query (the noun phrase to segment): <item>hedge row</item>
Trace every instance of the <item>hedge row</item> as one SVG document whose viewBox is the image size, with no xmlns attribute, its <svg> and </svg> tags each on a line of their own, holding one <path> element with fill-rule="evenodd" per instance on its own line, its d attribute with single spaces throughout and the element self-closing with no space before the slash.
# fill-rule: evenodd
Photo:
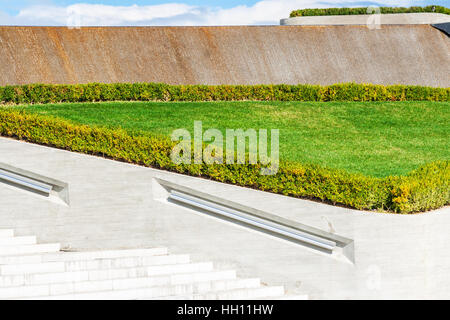
<svg viewBox="0 0 450 320">
<path fill-rule="evenodd" d="M 431 163 L 405 176 L 399 177 L 377 178 L 356 174 L 352 174 L 341 170 L 325 168 L 314 165 L 304 165 L 288 163 L 282 163 L 276 175 L 266 176 L 260 175 L 261 165 L 224 165 L 188 164 L 176 165 L 171 161 L 170 154 L 174 143 L 164 138 L 131 136 L 124 131 L 73 124 L 67 121 L 46 116 L 29 114 L 22 111 L 0 108 L 0 135 L 67 150 L 106 157 L 135 164 L 162 169 L 195 176 L 199 176 L 219 181 L 290 196 L 320 200 L 359 209 L 409 213 L 429 210 L 441 207 L 450 202 L 450 161 L 444 161 Z"/>
<path fill-rule="evenodd" d="M 216 86 L 198 85 L 171 85 L 159 83 L 125 83 L 107 84 L 93 83 L 91 84 L 63 85 L 37 84 L 0 87 L 0 103 L 7 104 L 23 104 L 46 103 L 74 102 L 113 101 L 239 101 L 245 100 L 266 101 L 272 100 L 283 101 L 419 101 L 427 100 L 436 101 L 450 101 L 450 88 L 440 88 L 416 86 L 398 85 L 385 86 L 381 85 L 348 83 L 325 86 L 315 85 L 220 85 Z"/>
<path fill-rule="evenodd" d="M 306 9 L 295 10 L 291 12 L 290 17 L 309 16 L 316 16 L 339 15 L 356 15 L 367 14 L 368 7 L 359 7 L 355 8 L 328 8 Z M 450 14 L 450 9 L 442 6 L 430 5 L 423 7 L 416 6 L 408 7 L 380 7 L 380 13 L 385 14 L 408 13 L 413 13 L 432 12 L 437 13 Z"/>
</svg>

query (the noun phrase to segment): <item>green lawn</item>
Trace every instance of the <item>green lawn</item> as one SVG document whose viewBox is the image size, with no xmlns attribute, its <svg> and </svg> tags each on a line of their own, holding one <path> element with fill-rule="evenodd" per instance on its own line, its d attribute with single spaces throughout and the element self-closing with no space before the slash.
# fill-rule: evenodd
<svg viewBox="0 0 450 320">
<path fill-rule="evenodd" d="M 421 165 L 436 160 L 450 160 L 450 103 L 446 102 L 316 102 L 198 102 L 194 103 L 134 102 L 108 102 L 104 103 L 85 103 L 21 106 L 14 108 L 23 108 L 29 112 L 50 115 L 67 119 L 76 123 L 113 128 L 121 127 L 133 134 L 147 134 L 169 135 L 176 128 L 186 128 L 192 132 L 194 120 L 203 121 L 203 129 L 218 128 L 225 134 L 225 128 L 234 129 L 280 129 L 280 155 L 281 159 L 304 163 L 313 163 L 379 177 L 405 174 Z"/>
</svg>

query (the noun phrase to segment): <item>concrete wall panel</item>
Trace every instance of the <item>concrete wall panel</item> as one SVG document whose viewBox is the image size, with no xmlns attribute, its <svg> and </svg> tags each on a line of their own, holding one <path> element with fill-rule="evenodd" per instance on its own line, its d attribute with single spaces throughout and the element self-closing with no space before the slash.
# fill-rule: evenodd
<svg viewBox="0 0 450 320">
<path fill-rule="evenodd" d="M 384 84 L 408 84 L 450 87 L 450 42 L 445 34 L 428 25 L 383 25 L 380 30 L 371 30 L 364 26 L 348 26 L 248 26 L 226 27 L 89 27 L 78 29 L 71 29 L 63 27 L 0 27 L 0 85 L 36 83 L 143 82 L 161 82 L 173 84 L 291 84 L 306 83 L 323 85 L 342 82 L 350 82 Z"/>
</svg>

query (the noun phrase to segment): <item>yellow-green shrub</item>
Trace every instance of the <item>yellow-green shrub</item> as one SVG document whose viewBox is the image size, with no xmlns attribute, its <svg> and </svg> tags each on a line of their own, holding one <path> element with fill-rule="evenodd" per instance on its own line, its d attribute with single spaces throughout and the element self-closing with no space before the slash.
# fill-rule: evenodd
<svg viewBox="0 0 450 320">
<path fill-rule="evenodd" d="M 317 16 L 340 15 L 361 15 L 368 14 L 368 7 L 358 7 L 354 8 L 327 8 L 305 9 L 295 10 L 291 12 L 290 17 L 309 16 Z M 406 7 L 379 7 L 381 14 L 412 13 L 416 13 L 431 12 L 437 13 L 450 14 L 450 9 L 442 6 L 432 5 L 423 7 L 418 6 Z M 373 9 L 372 14 L 376 13 Z"/>
<path fill-rule="evenodd" d="M 93 83 L 89 84 L 62 85 L 36 84 L 17 86 L 8 86 L 0 87 L 0 103 L 7 104 L 23 104 L 46 103 L 73 102 L 112 101 L 240 101 L 244 100 L 267 101 L 427 101 L 450 101 L 450 88 L 440 88 L 416 86 L 396 85 L 385 86 L 381 85 L 346 83 L 326 86 L 302 84 L 296 85 L 223 85 L 214 86 L 200 85 L 170 85 L 159 83 L 126 83 L 108 84 Z"/>
</svg>

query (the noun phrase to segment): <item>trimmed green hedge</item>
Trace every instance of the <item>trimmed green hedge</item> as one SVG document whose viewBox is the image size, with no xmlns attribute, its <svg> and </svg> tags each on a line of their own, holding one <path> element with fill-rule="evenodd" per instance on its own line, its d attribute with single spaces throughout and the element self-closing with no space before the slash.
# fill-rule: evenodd
<svg viewBox="0 0 450 320">
<path fill-rule="evenodd" d="M 132 136 L 122 130 L 113 130 L 105 128 L 94 128 L 83 125 L 76 125 L 64 120 L 12 110 L 8 108 L 0 108 L 0 135 L 67 150 L 106 157 L 135 164 L 162 169 L 195 176 L 199 176 L 222 182 L 229 183 L 285 195 L 319 200 L 363 210 L 391 211 L 401 213 L 411 213 L 439 208 L 450 202 L 450 161 L 434 162 L 412 172 L 408 175 L 399 177 L 375 178 L 346 172 L 341 170 L 325 168 L 314 165 L 304 165 L 288 163 L 282 163 L 277 174 L 270 176 L 260 175 L 260 165 L 208 165 L 204 164 L 176 165 L 171 161 L 170 154 L 174 143 L 168 139 L 154 137 Z"/>
<path fill-rule="evenodd" d="M 368 7 L 359 7 L 355 8 L 328 8 L 306 9 L 295 10 L 291 12 L 290 17 L 309 16 L 317 16 L 340 15 L 360 15 L 367 14 Z M 406 8 L 407 7 L 380 7 L 380 13 L 385 14 L 410 13 L 433 12 L 437 13 L 450 14 L 450 9 L 442 6 L 430 5 L 424 7 L 414 6 Z"/>
<path fill-rule="evenodd" d="M 109 84 L 94 83 L 90 84 L 64 85 L 39 84 L 8 86 L 0 87 L 0 103 L 7 104 L 23 104 L 46 103 L 74 102 L 115 101 L 239 101 L 245 100 L 266 101 L 392 101 L 450 101 L 450 88 L 440 88 L 417 86 L 395 85 L 386 86 L 380 85 L 348 83 L 325 86 L 315 85 L 222 85 L 215 86 L 199 85 L 171 85 L 159 83 L 123 83 Z"/>
</svg>

